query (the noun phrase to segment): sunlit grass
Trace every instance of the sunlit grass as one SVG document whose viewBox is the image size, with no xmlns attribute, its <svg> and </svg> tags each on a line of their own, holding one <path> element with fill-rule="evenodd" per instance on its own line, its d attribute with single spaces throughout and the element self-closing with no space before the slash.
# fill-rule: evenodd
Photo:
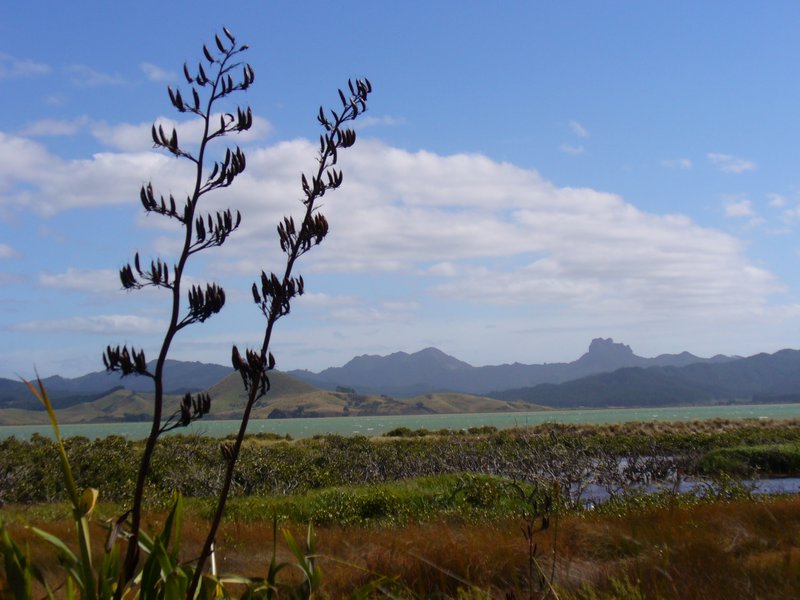
<svg viewBox="0 0 800 600">
<path fill-rule="evenodd" d="M 800 598 L 800 499 L 792 497 L 754 501 L 675 503 L 652 508 L 619 508 L 615 513 L 590 511 L 561 517 L 556 540 L 553 527 L 536 535 L 538 559 L 549 569 L 552 545 L 556 544 L 555 582 L 561 598 L 599 599 L 629 597 L 676 599 L 693 598 L 734 600 L 741 598 Z M 528 597 L 527 546 L 521 531 L 524 522 L 519 517 L 509 516 L 486 521 L 454 518 L 432 513 L 428 520 L 407 519 L 402 526 L 391 518 L 347 525 L 315 523 L 316 542 L 323 570 L 323 594 L 335 599 L 382 575 L 394 580 L 397 597 L 458 596 L 460 590 L 471 590 L 472 597 L 479 597 L 477 590 L 495 597 Z M 235 502 L 218 538 L 217 561 L 220 571 L 251 576 L 262 576 L 271 557 L 272 517 L 263 505 Z M 188 503 L 182 543 L 187 558 L 198 549 L 207 520 L 203 504 Z M 57 509 L 28 512 L 26 520 L 65 537 L 69 535 L 70 524 Z M 18 525 L 10 525 L 20 543 L 31 542 L 34 556 L 49 572 L 58 573 L 56 560 Z M 302 538 L 307 523 L 286 520 L 279 524 Z M 146 524 L 148 530 L 158 530 L 165 515 L 156 512 Z M 104 529 L 95 523 L 91 531 L 101 545 Z M 279 545 L 279 559 L 289 560 L 288 551 Z M 420 491 L 439 484 L 421 482 Z M 110 507 L 97 508 L 104 516 Z"/>
</svg>

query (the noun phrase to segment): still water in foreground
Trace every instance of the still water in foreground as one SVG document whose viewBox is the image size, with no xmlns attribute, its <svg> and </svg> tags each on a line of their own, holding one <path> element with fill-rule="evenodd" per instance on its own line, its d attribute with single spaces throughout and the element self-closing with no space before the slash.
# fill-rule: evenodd
<svg viewBox="0 0 800 600">
<path fill-rule="evenodd" d="M 504 413 L 451 414 L 396 416 L 348 417 L 259 420 L 250 421 L 247 433 L 263 433 L 267 432 L 301 438 L 324 434 L 377 436 L 397 427 L 456 430 L 489 425 L 500 429 L 549 423 L 605 424 L 638 421 L 681 421 L 715 419 L 777 419 L 800 418 L 800 404 L 771 404 L 691 407 L 666 407 L 630 409 L 570 410 Z M 63 437 L 78 436 L 98 438 L 110 435 L 120 435 L 132 440 L 146 438 L 150 428 L 149 423 L 112 423 L 96 424 L 60 425 Z M 235 433 L 238 428 L 238 421 L 228 420 L 223 421 L 203 420 L 175 432 L 222 437 Z M 50 426 L 0 426 L 0 440 L 11 436 L 26 439 L 35 433 L 52 437 Z"/>
</svg>

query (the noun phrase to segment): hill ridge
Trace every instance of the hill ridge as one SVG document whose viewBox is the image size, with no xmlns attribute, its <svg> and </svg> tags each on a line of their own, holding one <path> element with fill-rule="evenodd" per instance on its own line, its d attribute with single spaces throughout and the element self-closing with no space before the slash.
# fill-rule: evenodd
<svg viewBox="0 0 800 600">
<path fill-rule="evenodd" d="M 385 393 L 404 397 L 432 392 L 458 392 L 476 394 L 486 394 L 492 391 L 532 386 L 543 383 L 561 383 L 597 373 L 613 371 L 619 368 L 638 366 L 683 366 L 697 362 L 724 362 L 735 359 L 718 355 L 709 359 L 698 357 L 686 351 L 679 354 L 662 354 L 654 358 L 645 358 L 636 355 L 628 345 L 615 342 L 612 338 L 594 338 L 587 351 L 573 362 L 536 364 L 516 363 L 475 367 L 446 354 L 438 349 L 429 347 L 414 353 L 396 352 L 385 356 L 365 355 L 353 358 L 341 367 L 332 367 L 316 373 L 306 370 L 294 370 L 287 373 L 311 384 L 323 388 L 350 387 L 364 393 Z"/>
</svg>

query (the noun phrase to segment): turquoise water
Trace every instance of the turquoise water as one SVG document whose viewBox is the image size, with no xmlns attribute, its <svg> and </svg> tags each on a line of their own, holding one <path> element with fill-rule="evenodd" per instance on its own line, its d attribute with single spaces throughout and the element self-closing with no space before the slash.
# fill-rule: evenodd
<svg viewBox="0 0 800 600">
<path fill-rule="evenodd" d="M 547 422 L 596 424 L 654 420 L 671 421 L 702 420 L 718 418 L 731 419 L 773 419 L 800 418 L 800 404 L 771 404 L 764 405 L 707 406 L 695 407 L 543 411 L 522 413 L 494 413 L 439 415 L 348 417 L 268 420 L 254 420 L 249 424 L 248 433 L 268 432 L 300 438 L 329 433 L 344 435 L 357 435 L 376 436 L 398 427 L 437 429 L 461 429 L 489 425 L 502 429 L 518 426 L 534 425 Z M 60 425 L 62 435 L 95 438 L 116 434 L 132 439 L 143 439 L 148 435 L 150 425 L 145 423 Z M 234 433 L 238 427 L 238 421 L 220 421 L 208 420 L 198 422 L 176 432 L 222 437 Z M 52 437 L 49 426 L 0 426 L 0 440 L 12 436 L 28 439 L 34 433 Z"/>
</svg>

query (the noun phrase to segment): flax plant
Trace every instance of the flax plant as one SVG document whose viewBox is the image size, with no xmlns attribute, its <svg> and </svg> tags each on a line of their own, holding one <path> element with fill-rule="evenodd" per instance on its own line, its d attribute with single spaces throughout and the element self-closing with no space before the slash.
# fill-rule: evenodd
<svg viewBox="0 0 800 600">
<path fill-rule="evenodd" d="M 145 485 L 158 436 L 171 429 L 187 425 L 210 412 L 211 399 L 207 394 L 185 395 L 178 410 L 171 415 L 164 415 L 164 367 L 171 345 L 178 333 L 190 325 L 204 322 L 224 308 L 225 292 L 216 282 L 186 288 L 184 280 L 189 259 L 198 253 L 224 244 L 241 223 L 241 213 L 228 209 L 210 214 L 200 213 L 201 201 L 208 193 L 230 186 L 246 167 L 245 155 L 239 147 L 226 149 L 224 156 L 213 161 L 206 155 L 213 140 L 248 130 L 254 121 L 250 107 L 219 113 L 218 105 L 236 93 L 246 91 L 255 80 L 253 68 L 240 60 L 248 45 L 239 45 L 231 32 L 223 27 L 224 38 L 215 34 L 215 46 L 202 48 L 203 58 L 194 69 L 185 63 L 182 71 L 190 91 L 186 92 L 168 87 L 170 102 L 178 112 L 192 114 L 202 122 L 202 134 L 195 151 L 179 141 L 177 129 L 168 130 L 154 124 L 151 131 L 154 146 L 194 165 L 194 186 L 183 201 L 157 194 L 151 182 L 141 187 L 140 198 L 144 211 L 178 221 L 183 228 L 183 245 L 174 263 L 158 257 L 145 264 L 138 255 L 120 270 L 120 282 L 127 291 L 149 286 L 165 289 L 170 296 L 170 318 L 156 361 L 148 363 L 143 350 L 127 346 L 107 347 L 102 359 L 108 371 L 147 377 L 153 380 L 154 396 L 152 423 L 140 462 L 129 519 L 128 544 L 116 596 L 134 576 L 139 562 L 139 542 Z M 318 209 L 318 200 L 342 184 L 342 171 L 336 168 L 339 151 L 355 144 L 356 134 L 344 126 L 365 111 L 371 85 L 367 79 L 348 82 L 347 93 L 339 89 L 340 109 L 326 112 L 321 107 L 317 118 L 323 128 L 316 168 L 309 176 L 301 174 L 303 215 L 297 221 L 289 215 L 278 226 L 279 243 L 287 259 L 279 274 L 261 272 L 260 283 L 252 284 L 253 299 L 266 319 L 262 347 L 241 354 L 234 345 L 231 363 L 241 376 L 248 395 L 236 441 L 221 447 L 227 468 L 214 519 L 186 595 L 196 595 L 205 563 L 211 552 L 253 406 L 269 389 L 268 371 L 276 366 L 270 347 L 275 322 L 289 313 L 292 300 L 304 292 L 304 278 L 292 274 L 297 260 L 326 237 L 329 225 Z"/>
<path fill-rule="evenodd" d="M 320 138 L 317 165 L 310 177 L 301 174 L 301 187 L 304 195 L 302 217 L 298 225 L 292 216 L 285 217 L 277 227 L 280 247 L 286 257 L 284 269 L 278 274 L 261 272 L 259 282 L 253 284 L 251 288 L 253 299 L 265 318 L 265 328 L 260 349 L 246 349 L 244 358 L 235 345 L 232 350 L 232 365 L 241 377 L 248 396 L 236 438 L 233 443 L 223 445 L 222 449 L 227 465 L 223 486 L 211 527 L 199 559 L 190 591 L 196 590 L 206 560 L 211 553 L 216 533 L 224 511 L 236 464 L 246 432 L 253 406 L 269 389 L 268 371 L 275 367 L 276 362 L 270 348 L 274 327 L 278 320 L 290 313 L 292 299 L 304 293 L 304 281 L 302 276 L 294 276 L 293 272 L 296 261 L 315 246 L 320 244 L 328 233 L 328 222 L 319 211 L 319 202 L 326 192 L 336 190 L 343 182 L 342 170 L 336 168 L 339 151 L 350 147 L 356 142 L 356 133 L 345 125 L 367 110 L 366 102 L 372 89 L 369 79 L 348 81 L 348 93 L 338 90 L 342 108 L 326 112 L 320 107 L 317 119 L 324 131 Z"/>
<path fill-rule="evenodd" d="M 152 379 L 154 387 L 152 426 L 141 458 L 130 514 L 130 535 L 119 589 L 134 576 L 139 556 L 139 536 L 145 485 L 157 439 L 164 432 L 176 426 L 185 425 L 207 413 L 211 407 L 208 394 L 185 394 L 178 413 L 164 417 L 164 377 L 165 363 L 173 340 L 180 331 L 193 324 L 203 322 L 221 310 L 225 302 L 225 291 L 215 283 L 189 287 L 185 302 L 183 298 L 184 278 L 189 259 L 199 252 L 224 244 L 241 222 L 241 213 L 227 210 L 205 215 L 199 211 L 200 201 L 206 194 L 230 186 L 246 167 L 245 155 L 239 148 L 225 150 L 224 158 L 215 161 L 209 170 L 207 152 L 212 140 L 250 129 L 253 121 L 251 108 L 215 114 L 218 104 L 234 93 L 247 90 L 254 81 L 254 72 L 251 66 L 238 60 L 248 45 L 238 45 L 229 29 L 223 28 L 225 41 L 215 35 L 216 50 L 203 46 L 204 61 L 199 62 L 195 70 L 184 64 L 183 73 L 191 91 L 185 98 L 179 89 L 168 88 L 170 102 L 179 113 L 190 113 L 201 120 L 203 133 L 195 152 L 181 144 L 175 127 L 169 132 L 154 124 L 151 131 L 154 146 L 193 164 L 195 172 L 193 187 L 182 203 L 171 196 L 156 195 L 152 183 L 141 187 L 140 199 L 145 212 L 178 221 L 184 229 L 183 246 L 175 262 L 171 267 L 166 259 L 156 258 L 143 267 L 137 251 L 133 261 L 119 271 L 123 289 L 132 290 L 150 286 L 167 290 L 170 298 L 170 317 L 157 359 L 149 365 L 142 349 L 108 346 L 102 358 L 107 370 L 126 376 L 134 374 Z"/>
</svg>

